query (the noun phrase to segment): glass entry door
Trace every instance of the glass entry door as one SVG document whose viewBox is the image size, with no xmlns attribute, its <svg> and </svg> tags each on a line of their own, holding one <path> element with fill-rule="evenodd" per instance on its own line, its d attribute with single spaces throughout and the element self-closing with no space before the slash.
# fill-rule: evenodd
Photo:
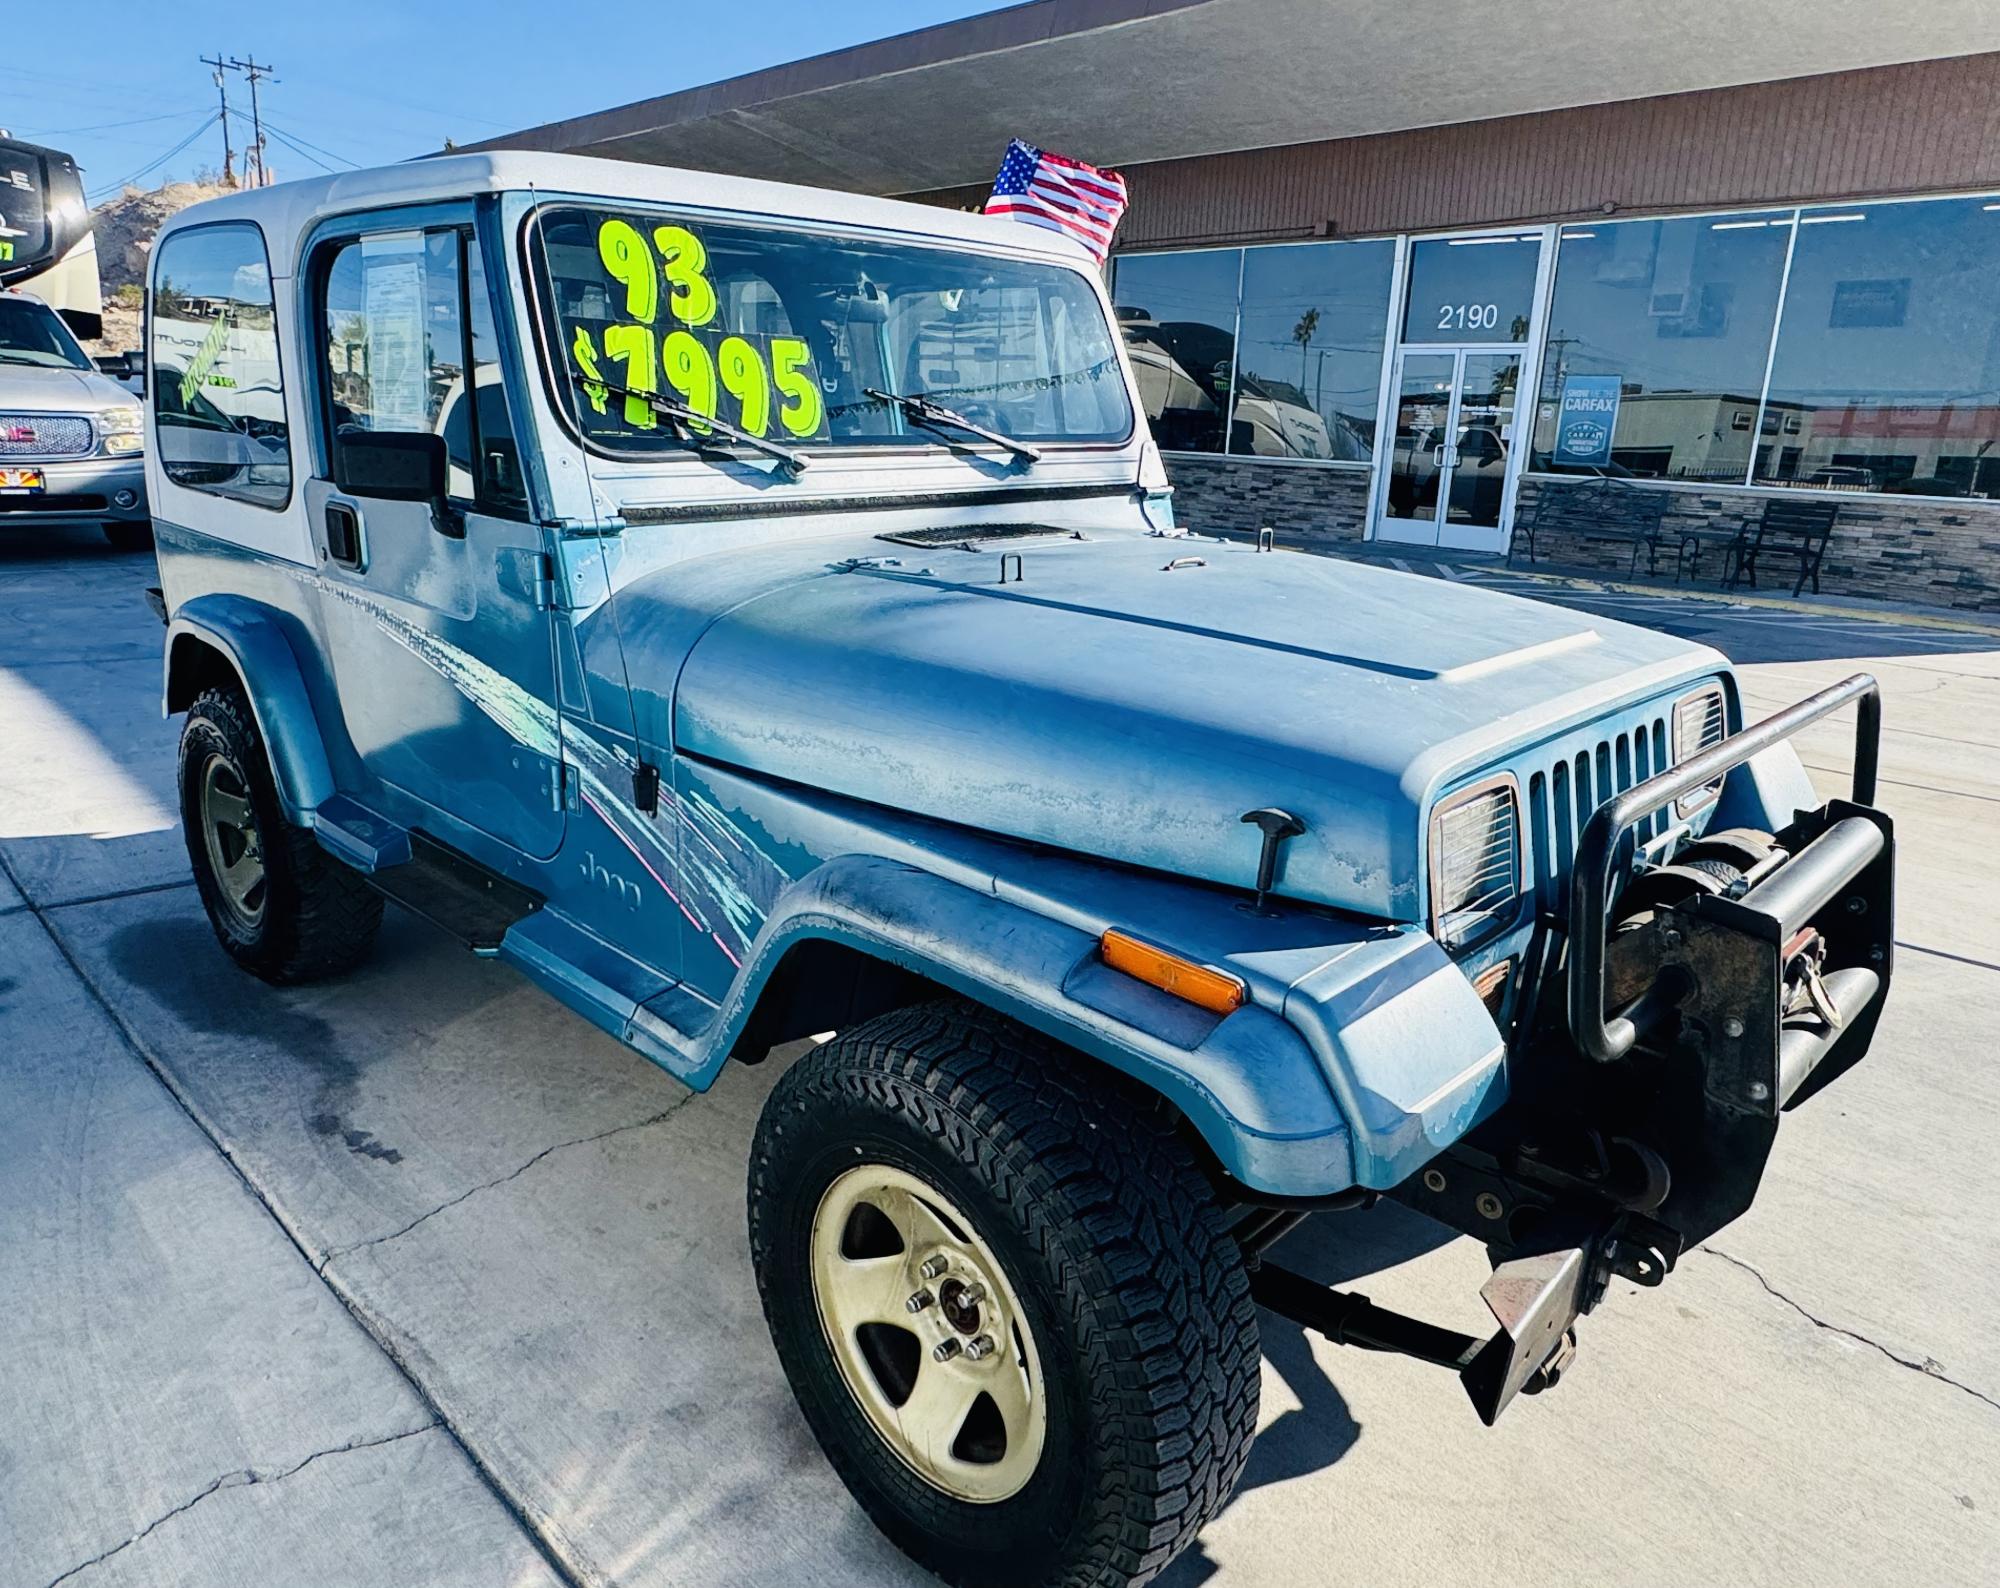
<svg viewBox="0 0 2000 1588">
<path fill-rule="evenodd" d="M 1516 347 L 1406 348 L 1398 357 L 1394 379 L 1396 399 L 1392 447 L 1377 534 L 1380 538 L 1418 545 L 1497 552 L 1506 550 L 1505 512 L 1517 438 L 1517 405 L 1523 352 Z"/>
</svg>

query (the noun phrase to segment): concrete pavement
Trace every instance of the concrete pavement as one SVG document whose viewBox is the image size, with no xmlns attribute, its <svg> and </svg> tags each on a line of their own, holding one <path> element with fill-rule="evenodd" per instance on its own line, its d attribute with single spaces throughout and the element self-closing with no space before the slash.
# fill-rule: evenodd
<svg viewBox="0 0 2000 1588">
<path fill-rule="evenodd" d="M 793 1409 L 758 1316 L 743 1232 L 743 1156 L 757 1108 L 786 1055 L 690 1094 L 526 985 L 393 911 L 374 961 L 341 984 L 279 993 L 233 971 L 208 937 L 172 824 L 172 725 L 156 720 L 158 627 L 137 600 L 148 566 L 79 538 L 36 551 L 0 544 L 0 970 L 0 1198 L 0 1296 L 0 1387 L 0 1581 L 100 1583 L 919 1584 L 844 1495 Z M 2000 637 L 1814 619 L 1810 627 L 1683 602 L 1642 612 L 1743 658 L 1753 699 L 1774 706 L 1871 659 L 1889 695 L 1884 794 L 1905 844 L 1898 980 L 1874 1057 L 1786 1125 L 1759 1204 L 1654 1292 L 1619 1294 L 1584 1325 L 1580 1362 L 1559 1388 L 1482 1431 L 1448 1374 L 1324 1344 L 1266 1317 L 1263 1434 L 1241 1493 L 1168 1582 L 1229 1585 L 1523 1581 L 1974 1584 L 2000 1577 L 2000 1353 L 1986 1324 L 2000 1302 L 1991 1209 L 2000 1204 L 2000 1077 L 1987 1058 L 2000 995 L 2000 859 L 1980 839 L 2000 798 Z M 1444 1323 L 1482 1329 L 1480 1251 L 1405 1211 L 1386 1208 L 1308 1224 L 1286 1246 L 1288 1261 Z M 1829 788 L 1846 774 L 1845 736 L 1830 728 L 1806 746 Z"/>
</svg>

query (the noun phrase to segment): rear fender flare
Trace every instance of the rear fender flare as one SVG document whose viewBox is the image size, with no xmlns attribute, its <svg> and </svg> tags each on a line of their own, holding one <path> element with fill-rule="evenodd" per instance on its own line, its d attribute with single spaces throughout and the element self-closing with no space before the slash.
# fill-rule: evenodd
<svg viewBox="0 0 2000 1588">
<path fill-rule="evenodd" d="M 213 677 L 213 656 L 219 656 L 234 673 L 247 698 L 269 756 L 281 805 L 288 821 L 309 826 L 312 812 L 334 794 L 334 780 L 297 654 L 286 632 L 290 620 L 274 608 L 235 595 L 202 595 L 180 605 L 169 622 L 164 669 L 163 715 L 183 713 Z"/>
</svg>

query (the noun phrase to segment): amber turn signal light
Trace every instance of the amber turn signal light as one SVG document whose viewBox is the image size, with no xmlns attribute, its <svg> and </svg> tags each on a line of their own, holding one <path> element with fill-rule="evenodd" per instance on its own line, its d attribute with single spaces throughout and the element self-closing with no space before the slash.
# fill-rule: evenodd
<svg viewBox="0 0 2000 1588">
<path fill-rule="evenodd" d="M 1106 965 L 1218 1015 L 1227 1015 L 1246 1002 L 1246 985 L 1237 977 L 1211 967 L 1201 965 L 1113 928 L 1102 933 L 1099 950 Z"/>
<path fill-rule="evenodd" d="M 1509 978 L 1513 969 L 1513 960 L 1507 959 L 1487 968 L 1474 980 L 1473 987 L 1492 1015 L 1497 1019 L 1501 1010 Z"/>
</svg>

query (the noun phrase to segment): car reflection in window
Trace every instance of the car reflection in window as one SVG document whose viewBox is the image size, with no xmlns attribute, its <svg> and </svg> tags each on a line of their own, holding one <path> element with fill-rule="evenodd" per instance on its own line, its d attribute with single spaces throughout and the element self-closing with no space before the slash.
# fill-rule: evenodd
<svg viewBox="0 0 2000 1588">
<path fill-rule="evenodd" d="M 162 462 L 174 482 L 189 486 L 235 484 L 285 486 L 289 480 L 285 422 L 249 414 L 226 414 L 197 388 L 188 389 L 176 371 L 163 370 L 159 373 L 158 424 L 177 433 L 173 457 Z"/>
</svg>

